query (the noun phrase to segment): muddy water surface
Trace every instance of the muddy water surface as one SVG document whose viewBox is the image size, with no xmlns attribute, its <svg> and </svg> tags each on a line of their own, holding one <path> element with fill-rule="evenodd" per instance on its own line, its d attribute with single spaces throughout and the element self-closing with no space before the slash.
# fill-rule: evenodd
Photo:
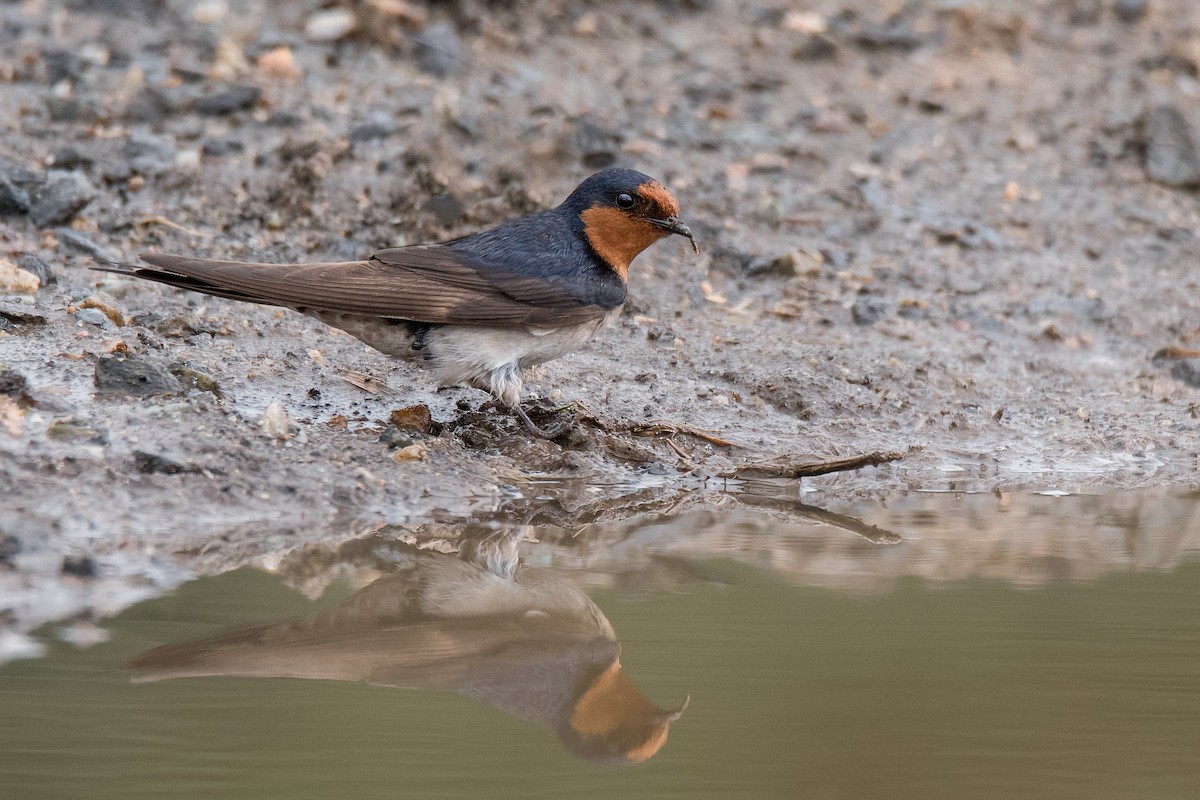
<svg viewBox="0 0 1200 800">
<path fill-rule="evenodd" d="M 653 797 L 1196 797 L 1200 727 L 1200 504 L 1195 496 L 1158 494 L 1087 497 L 914 495 L 842 515 L 739 510 L 672 515 L 582 530 L 474 525 L 460 554 L 420 550 L 387 534 L 271 555 L 259 564 L 200 578 L 96 624 L 43 627 L 44 656 L 0 667 L 0 780 L 6 797 Z"/>
</svg>

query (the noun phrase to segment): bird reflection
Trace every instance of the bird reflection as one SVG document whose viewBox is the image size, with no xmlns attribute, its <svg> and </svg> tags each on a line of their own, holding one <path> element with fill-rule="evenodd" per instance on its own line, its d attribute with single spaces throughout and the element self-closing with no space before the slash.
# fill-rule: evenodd
<svg viewBox="0 0 1200 800">
<path fill-rule="evenodd" d="M 128 666 L 140 671 L 139 681 L 205 676 L 282 677 L 355 681 L 396 688 L 446 690 L 472 697 L 516 716 L 549 727 L 571 753 L 593 761 L 642 762 L 657 753 L 666 742 L 669 726 L 685 709 L 662 710 L 641 693 L 619 664 L 620 647 L 608 619 L 584 593 L 565 580 L 538 569 L 520 568 L 517 547 L 519 533 L 513 531 L 466 540 L 457 556 L 412 549 L 406 563 L 356 592 L 339 606 L 306 617 L 245 627 L 208 638 L 162 646 L 135 657 Z"/>
</svg>

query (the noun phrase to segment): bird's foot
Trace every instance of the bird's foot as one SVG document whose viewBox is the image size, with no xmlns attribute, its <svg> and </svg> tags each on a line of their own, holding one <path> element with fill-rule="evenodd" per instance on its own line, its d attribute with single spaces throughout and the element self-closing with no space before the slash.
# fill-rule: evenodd
<svg viewBox="0 0 1200 800">
<path fill-rule="evenodd" d="M 550 427 L 544 428 L 535 423 L 521 406 L 517 405 L 513 410 L 529 432 L 535 436 L 548 440 L 554 440 L 568 432 L 574 427 L 575 419 L 574 414 L 568 415 L 566 419 L 560 420 Z M 562 407 L 548 410 L 550 413 L 557 414 L 574 408 L 573 403 Z"/>
</svg>

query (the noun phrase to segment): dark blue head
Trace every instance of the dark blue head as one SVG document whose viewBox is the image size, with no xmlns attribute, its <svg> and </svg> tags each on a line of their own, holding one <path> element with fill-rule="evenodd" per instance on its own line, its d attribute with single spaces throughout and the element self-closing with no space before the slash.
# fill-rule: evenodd
<svg viewBox="0 0 1200 800">
<path fill-rule="evenodd" d="M 672 234 L 686 236 L 699 253 L 691 230 L 679 220 L 679 204 L 673 195 L 657 181 L 638 171 L 620 168 L 609 168 L 594 174 L 581 183 L 560 206 L 576 215 L 583 222 L 583 233 L 594 251 L 624 277 L 633 258 L 652 243 L 665 236 Z"/>
</svg>

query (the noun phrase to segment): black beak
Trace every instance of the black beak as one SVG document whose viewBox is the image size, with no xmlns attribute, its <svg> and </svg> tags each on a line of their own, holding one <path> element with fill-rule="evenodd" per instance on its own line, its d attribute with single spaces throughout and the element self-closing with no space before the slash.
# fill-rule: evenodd
<svg viewBox="0 0 1200 800">
<path fill-rule="evenodd" d="M 666 219 L 648 219 L 650 223 L 673 234 L 684 236 L 690 241 L 696 254 L 700 253 L 698 245 L 692 232 L 688 226 L 684 224 L 676 217 L 673 216 Z"/>
</svg>

